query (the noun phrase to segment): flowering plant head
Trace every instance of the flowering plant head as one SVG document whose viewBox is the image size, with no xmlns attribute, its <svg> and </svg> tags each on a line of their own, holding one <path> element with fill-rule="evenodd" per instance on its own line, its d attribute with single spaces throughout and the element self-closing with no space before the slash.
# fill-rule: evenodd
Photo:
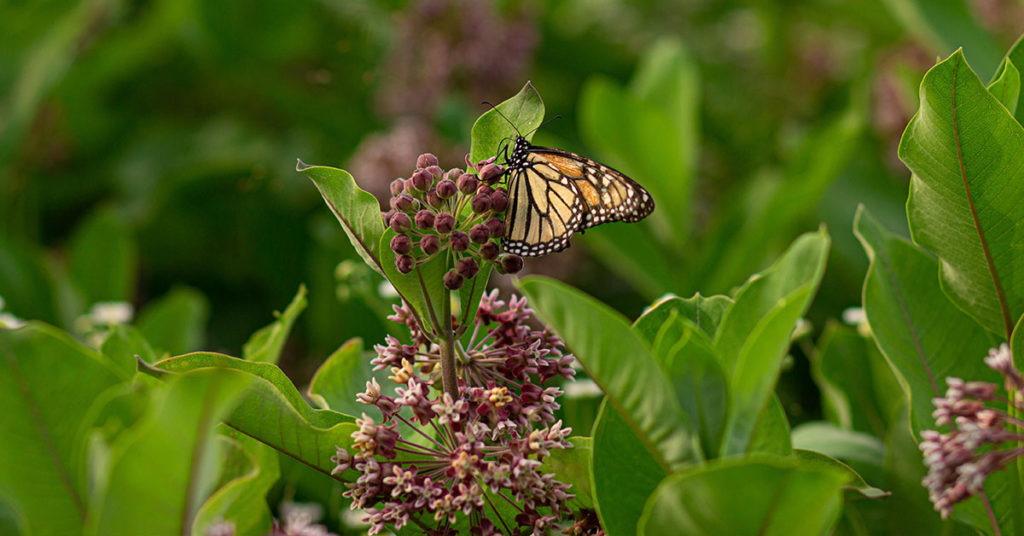
<svg viewBox="0 0 1024 536">
<path fill-rule="evenodd" d="M 353 508 L 365 508 L 372 535 L 384 531 L 389 524 L 397 531 L 412 521 L 432 534 L 453 534 L 461 517 L 475 534 L 545 533 L 568 513 L 569 487 L 539 469 L 552 450 L 571 447 L 566 439 L 571 431 L 554 418 L 561 389 L 548 383 L 556 377 L 573 377 L 572 356 L 563 353 L 562 341 L 545 329 L 537 330 L 527 325 L 532 313 L 523 299 L 512 298 L 507 304 L 494 291 L 483 297 L 466 344 L 456 343 L 460 376 L 458 398 L 438 389 L 439 345 L 429 343 L 406 306 L 396 307 L 392 319 L 410 328 L 412 344 L 403 344 L 393 337 L 376 348 L 375 369 L 391 368 L 390 380 L 397 384 L 391 397 L 374 378 L 357 397 L 358 401 L 379 410 L 378 418 L 362 413 L 351 450 L 337 448 L 335 475 L 354 469 L 361 475 L 347 485 Z"/>
<path fill-rule="evenodd" d="M 955 504 L 982 493 L 984 481 L 989 474 L 1002 469 L 1024 453 L 1024 449 L 1018 445 L 1024 440 L 1024 421 L 1000 409 L 990 407 L 985 403 L 1000 402 L 1005 406 L 1008 402 L 1016 411 L 1024 411 L 1024 376 L 1014 366 L 1009 346 L 1005 343 L 990 351 L 984 362 L 1004 377 L 1005 399 L 998 394 L 999 386 L 990 382 L 968 381 L 954 377 L 947 378 L 946 396 L 933 399 L 935 423 L 939 426 L 952 425 L 952 431 L 944 433 L 933 430 L 923 431 L 920 446 L 928 473 L 921 483 L 929 490 L 929 498 L 944 519 L 949 517 Z"/>
</svg>

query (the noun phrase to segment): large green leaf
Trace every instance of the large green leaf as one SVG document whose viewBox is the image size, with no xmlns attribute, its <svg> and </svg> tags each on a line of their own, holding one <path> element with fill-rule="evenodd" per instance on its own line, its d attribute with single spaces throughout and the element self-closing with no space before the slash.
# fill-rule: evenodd
<svg viewBox="0 0 1024 536">
<path fill-rule="evenodd" d="M 657 331 L 673 312 L 688 320 L 710 337 L 714 337 L 723 316 L 734 301 L 729 297 L 722 295 L 705 296 L 697 293 L 689 298 L 682 298 L 671 296 L 661 299 L 650 305 L 646 311 L 635 321 L 635 326 L 652 343 Z"/>
<path fill-rule="evenodd" d="M 94 486 L 90 492 L 89 522 L 84 533 L 101 535 L 138 534 L 140 530 L 154 534 L 187 534 L 203 501 L 212 493 L 220 469 L 221 457 L 215 429 L 219 421 L 228 414 L 245 388 L 248 379 L 238 373 L 210 369 L 175 377 L 153 393 L 150 411 L 130 429 L 116 438 L 104 456 L 108 462 L 95 465 Z"/>
<path fill-rule="evenodd" d="M 308 390 L 309 398 L 322 409 L 330 409 L 348 415 L 357 416 L 368 407 L 358 402 L 355 396 L 365 390 L 365 384 L 372 375 L 369 359 L 364 355 L 362 340 L 357 338 L 348 341 L 332 353 L 318 368 L 311 381 Z"/>
<path fill-rule="evenodd" d="M 533 131 L 541 125 L 545 113 L 543 101 L 531 83 L 527 82 L 515 96 L 497 105 L 495 109 L 488 110 L 477 119 L 472 128 L 470 159 L 473 164 L 496 155 L 502 140 L 522 135 L 528 139 L 532 138 Z"/>
<path fill-rule="evenodd" d="M 170 372 L 183 372 L 207 368 L 224 368 L 242 373 L 252 379 L 250 386 L 235 409 L 225 422 L 231 427 L 321 472 L 329 474 L 335 465 L 329 459 L 335 455 L 335 446 L 351 446 L 351 434 L 356 428 L 351 417 L 329 410 L 315 410 L 309 406 L 289 379 L 275 364 L 246 361 L 221 354 L 207 353 L 192 353 L 163 360 L 155 364 L 157 368 Z"/>
<path fill-rule="evenodd" d="M 653 535 L 667 534 L 757 536 L 785 535 L 790 536 L 827 534 L 841 511 L 842 489 L 849 477 L 843 471 L 819 466 L 806 467 L 791 459 L 762 455 L 749 458 L 716 461 L 671 475 L 662 482 L 647 503 L 640 525 L 639 535 Z"/>
<path fill-rule="evenodd" d="M 778 396 L 773 394 L 759 415 L 746 452 L 774 454 L 782 456 L 787 456 L 793 453 L 793 445 L 791 439 L 791 430 L 789 422 Z"/>
<path fill-rule="evenodd" d="M 228 521 L 234 523 L 237 536 L 266 534 L 271 528 L 272 517 L 267 503 L 266 494 L 278 479 L 280 473 L 277 453 L 270 447 L 221 423 L 217 428 L 223 438 L 236 442 L 238 448 L 231 453 L 242 460 L 245 472 L 236 475 L 209 497 L 198 512 L 191 528 L 193 534 L 205 534 L 210 525 L 219 521 Z"/>
<path fill-rule="evenodd" d="M 1022 34 L 1006 54 L 1005 59 L 1009 60 L 1012 65 L 1016 67 L 1018 71 L 1024 66 L 1024 34 Z M 1007 106 L 1015 115 L 1016 119 L 1021 123 L 1024 118 L 1024 106 L 1022 106 L 1020 101 L 1024 98 L 1024 92 L 1021 92 L 1018 96 L 1017 102 L 1012 106 Z M 997 73 L 996 80 L 1000 73 Z M 1001 100 L 1005 105 L 1005 100 Z"/>
<path fill-rule="evenodd" d="M 444 274 L 451 268 L 449 256 L 441 252 L 426 262 L 418 265 L 414 270 L 407 274 L 400 273 L 395 266 L 395 255 L 388 245 L 396 233 L 392 230 L 387 228 L 380 239 L 380 258 L 384 273 L 400 296 L 411 306 L 424 326 L 436 326 L 444 317 L 445 301 L 450 299 L 450 293 L 443 283 Z"/>
<path fill-rule="evenodd" d="M 209 313 L 210 305 L 206 298 L 196 290 L 185 287 L 178 287 L 147 305 L 140 313 L 136 326 L 156 352 L 165 352 L 173 355 L 196 350 L 203 345 L 205 328 Z"/>
<path fill-rule="evenodd" d="M 132 374 L 137 367 L 136 355 L 149 364 L 157 361 L 157 355 L 139 330 L 129 325 L 115 325 L 110 327 L 100 347 L 100 351 L 127 374 Z"/>
<path fill-rule="evenodd" d="M 0 443 L 0 498 L 19 514 L 22 524 L 33 534 L 81 534 L 81 526 L 85 522 L 87 505 L 87 485 L 81 477 L 84 473 L 83 447 L 85 431 L 82 426 L 90 407 L 103 391 L 128 377 L 98 353 L 74 340 L 64 332 L 40 323 L 32 323 L 14 331 L 0 329 L 0 405 L 3 409 L 3 439 Z"/>
<path fill-rule="evenodd" d="M 601 406 L 593 430 L 593 450 L 590 470 L 595 508 L 605 532 L 610 536 L 628 536 L 636 534 L 638 521 L 642 514 L 645 503 L 658 484 L 669 473 L 658 462 L 644 444 L 619 413 L 605 401 Z"/>
<path fill-rule="evenodd" d="M 623 417 L 662 467 L 667 470 L 696 461 L 695 440 L 686 417 L 678 403 L 671 385 L 652 356 L 647 342 L 629 327 L 629 323 L 612 309 L 579 291 L 548 278 L 531 277 L 521 281 L 520 285 L 540 319 L 563 338 L 590 377 L 601 387 L 610 403 Z"/>
<path fill-rule="evenodd" d="M 823 274 L 830 242 L 827 232 L 823 228 L 816 233 L 808 233 L 798 238 L 782 257 L 762 274 L 754 277 L 739 291 L 732 307 L 725 313 L 715 339 L 715 347 L 723 361 L 729 381 L 730 409 L 721 451 L 723 455 L 746 452 L 759 416 L 771 395 L 796 322 L 807 310 Z"/>
<path fill-rule="evenodd" d="M 80 224 L 70 239 L 68 256 L 71 277 L 87 304 L 110 301 L 131 301 L 134 291 L 138 252 L 129 227 L 113 209 L 103 208 L 93 213 Z"/>
<path fill-rule="evenodd" d="M 371 194 L 359 188 L 351 174 L 343 170 L 326 166 L 310 166 L 299 160 L 296 169 L 310 178 L 333 213 L 356 251 L 371 268 L 384 275 L 381 265 L 379 243 L 384 230 L 384 225 L 378 200 Z"/>
<path fill-rule="evenodd" d="M 306 289 L 302 284 L 291 302 L 282 314 L 275 312 L 276 320 L 253 334 L 243 347 L 243 358 L 252 361 L 277 363 L 295 320 L 306 306 Z"/>
<path fill-rule="evenodd" d="M 958 51 L 926 73 L 920 89 L 921 107 L 905 131 L 899 146 L 899 156 L 913 172 L 907 209 L 913 240 L 939 257 L 943 289 L 960 308 L 976 319 L 987 329 L 1009 339 L 1014 322 L 1024 311 L 1024 271 L 1019 269 L 1020 254 L 1024 247 L 1024 234 L 1017 229 L 1024 218 L 1024 186 L 1019 179 L 1020 170 L 1024 167 L 1024 129 L 987 89 L 967 64 L 962 52 Z"/>
<path fill-rule="evenodd" d="M 840 428 L 830 423 L 819 421 L 810 421 L 797 426 L 792 433 L 793 446 L 798 449 L 816 451 L 847 462 L 862 462 L 879 468 L 883 466 L 884 447 L 881 440 L 868 434 Z"/>
<path fill-rule="evenodd" d="M 1021 81 L 1020 72 L 1009 57 L 1004 59 L 992 80 L 987 87 L 988 91 L 1012 114 L 1016 111 L 1021 90 Z"/>
</svg>

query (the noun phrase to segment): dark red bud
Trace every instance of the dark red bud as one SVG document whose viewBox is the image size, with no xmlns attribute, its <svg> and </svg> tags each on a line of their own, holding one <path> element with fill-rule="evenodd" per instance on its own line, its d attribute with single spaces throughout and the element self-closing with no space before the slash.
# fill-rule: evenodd
<svg viewBox="0 0 1024 536">
<path fill-rule="evenodd" d="M 481 184 L 477 190 L 477 195 L 485 195 L 489 196 L 493 194 L 495 190 L 489 186 L 485 184 Z"/>
<path fill-rule="evenodd" d="M 448 289 L 453 290 L 459 289 L 463 284 L 464 280 L 463 276 L 458 273 L 454 270 L 449 270 L 444 276 L 444 284 Z"/>
<path fill-rule="evenodd" d="M 495 238 L 499 238 L 503 236 L 505 231 L 505 226 L 502 220 L 497 218 L 493 218 L 486 222 L 486 226 L 490 233 L 490 237 Z"/>
<path fill-rule="evenodd" d="M 507 193 L 502 189 L 497 189 L 491 194 L 492 210 L 499 213 L 503 212 L 508 208 L 509 200 Z"/>
<path fill-rule="evenodd" d="M 457 265 L 457 270 L 460 275 L 466 279 L 471 279 L 479 272 L 479 267 L 475 259 L 467 257 L 460 260 Z"/>
<path fill-rule="evenodd" d="M 443 170 L 439 166 L 435 164 L 430 166 L 424 169 L 435 179 L 440 179 L 443 174 Z"/>
<path fill-rule="evenodd" d="M 467 195 L 472 194 L 477 189 L 479 182 L 474 174 L 464 173 L 457 179 L 457 186 L 460 192 Z"/>
<path fill-rule="evenodd" d="M 472 199 L 471 203 L 472 209 L 475 213 L 480 214 L 488 211 L 491 207 L 491 199 L 489 195 L 479 194 Z"/>
<path fill-rule="evenodd" d="M 487 225 L 483 224 L 477 224 L 469 232 L 470 239 L 475 243 L 482 244 L 488 241 L 491 236 L 491 232 Z"/>
<path fill-rule="evenodd" d="M 403 255 L 408 254 L 411 249 L 412 243 L 410 238 L 408 235 L 400 234 L 393 237 L 390 242 L 390 247 L 396 254 Z"/>
<path fill-rule="evenodd" d="M 390 183 L 390 191 L 393 196 L 397 196 L 402 193 L 405 189 L 405 180 L 399 177 Z"/>
<path fill-rule="evenodd" d="M 391 216 L 389 226 L 397 233 L 403 233 L 408 232 L 411 228 L 411 221 L 408 215 L 403 212 L 397 212 Z"/>
<path fill-rule="evenodd" d="M 392 198 L 390 203 L 392 208 L 397 211 L 409 211 L 413 207 L 415 200 L 411 195 L 403 193 L 396 197 Z"/>
<path fill-rule="evenodd" d="M 444 179 L 438 183 L 437 188 L 437 195 L 442 199 L 447 199 L 453 196 L 457 193 L 457 189 L 456 185 L 454 181 L 448 179 Z"/>
<path fill-rule="evenodd" d="M 489 183 L 498 180 L 502 173 L 501 167 L 493 163 L 491 163 L 484 166 L 479 173 L 480 180 Z"/>
<path fill-rule="evenodd" d="M 435 229 L 442 234 L 447 234 L 451 232 L 455 224 L 455 220 L 454 216 L 448 213 L 439 213 L 435 219 Z"/>
<path fill-rule="evenodd" d="M 420 229 L 427 230 L 432 229 L 434 225 L 435 217 L 431 211 L 427 209 L 422 209 L 417 212 L 414 219 L 416 227 Z"/>
<path fill-rule="evenodd" d="M 445 178 L 453 181 L 457 181 L 460 176 L 464 174 L 464 170 L 457 168 L 452 168 L 445 173 Z"/>
<path fill-rule="evenodd" d="M 437 194 L 436 189 L 431 189 L 427 195 L 427 201 L 429 205 L 438 208 L 443 204 L 442 200 Z"/>
<path fill-rule="evenodd" d="M 433 178 L 427 170 L 420 169 L 413 173 L 412 177 L 409 180 L 412 189 L 419 192 L 423 192 L 428 190 L 433 182 Z"/>
<path fill-rule="evenodd" d="M 438 164 L 438 160 L 436 156 L 430 153 L 426 153 L 419 155 L 417 161 L 417 168 L 426 168 L 430 166 L 434 166 Z"/>
<path fill-rule="evenodd" d="M 382 212 L 381 215 L 385 225 L 389 225 L 392 217 L 395 213 L 396 212 L 392 209 L 385 212 Z"/>
<path fill-rule="evenodd" d="M 421 239 L 419 245 L 424 254 L 428 255 L 432 255 L 440 249 L 440 240 L 438 236 L 434 235 L 427 235 Z"/>
<path fill-rule="evenodd" d="M 411 256 L 405 255 L 400 255 L 395 258 L 396 269 L 401 273 L 405 274 L 409 273 L 413 270 L 414 266 L 414 260 Z"/>
<path fill-rule="evenodd" d="M 489 261 L 496 259 L 500 252 L 500 248 L 496 242 L 487 242 L 481 246 L 480 251 L 482 258 Z"/>
<path fill-rule="evenodd" d="M 504 273 L 513 274 L 519 272 L 523 267 L 523 258 L 518 255 L 512 254 L 506 254 L 499 257 L 501 268 Z"/>
<path fill-rule="evenodd" d="M 468 248 L 470 241 L 469 236 L 465 233 L 461 231 L 453 231 L 451 234 L 451 246 L 453 250 L 459 252 L 464 251 Z"/>
</svg>

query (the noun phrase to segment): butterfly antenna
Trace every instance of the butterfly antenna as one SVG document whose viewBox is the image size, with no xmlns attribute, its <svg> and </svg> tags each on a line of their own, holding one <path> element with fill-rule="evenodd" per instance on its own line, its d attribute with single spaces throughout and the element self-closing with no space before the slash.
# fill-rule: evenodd
<svg viewBox="0 0 1024 536">
<path fill-rule="evenodd" d="M 554 116 L 543 122 L 537 127 L 529 132 L 526 136 L 528 136 L 532 134 L 538 130 L 545 125 L 555 120 L 561 119 L 562 118 L 561 114 Z"/>
<path fill-rule="evenodd" d="M 517 134 L 521 136 L 521 134 L 518 130 L 517 126 L 506 116 L 502 113 L 498 107 L 494 105 L 487 101 L 482 101 L 482 104 L 488 105 L 494 111 L 509 123 L 517 133 Z"/>
</svg>

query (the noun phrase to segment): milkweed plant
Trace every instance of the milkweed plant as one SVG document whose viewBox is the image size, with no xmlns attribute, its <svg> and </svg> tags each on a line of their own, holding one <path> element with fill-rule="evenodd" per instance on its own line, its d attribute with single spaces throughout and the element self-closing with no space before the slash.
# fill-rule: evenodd
<svg viewBox="0 0 1024 536">
<path fill-rule="evenodd" d="M 1017 44 L 986 84 L 957 51 L 931 68 L 920 85 L 920 108 L 901 138 L 898 155 L 912 173 L 906 210 L 909 240 L 861 205 L 852 226 L 869 262 L 859 305 L 818 330 L 805 317 L 824 276 L 832 240 L 825 226 L 797 237 L 774 261 L 726 294 L 675 296 L 668 287 L 633 320 L 568 284 L 540 276 L 518 277 L 525 259 L 501 250 L 512 199 L 498 146 L 541 125 L 545 107 L 532 85 L 483 114 L 472 127 L 469 153 L 462 162 L 441 162 L 427 148 L 381 200 L 366 192 L 346 170 L 299 162 L 297 170 L 313 182 L 357 255 L 397 295 L 388 317 L 392 334 L 367 346 L 355 338 L 329 356 L 301 391 L 277 365 L 291 328 L 308 302 L 304 286 L 273 322 L 252 335 L 239 356 L 179 350 L 196 297 L 181 292 L 137 313 L 126 303 L 96 303 L 71 334 L 0 307 L 0 359 L 5 431 L 0 467 L 0 526 L 12 533 L 275 535 L 375 534 L 485 535 L 945 533 L 964 530 L 997 535 L 1023 532 L 1024 383 L 1019 356 L 1024 354 L 1024 232 L 1024 131 L 1019 108 L 1024 45 Z M 821 396 L 823 418 L 792 427 L 776 382 L 795 359 L 806 359 Z M 646 62 L 644 83 L 676 87 L 679 61 Z M 487 286 L 492 273 L 508 274 L 516 289 L 507 295 Z M 647 234 L 677 214 L 630 225 Z M 670 184 L 648 184 L 652 196 L 667 195 Z"/>
</svg>

